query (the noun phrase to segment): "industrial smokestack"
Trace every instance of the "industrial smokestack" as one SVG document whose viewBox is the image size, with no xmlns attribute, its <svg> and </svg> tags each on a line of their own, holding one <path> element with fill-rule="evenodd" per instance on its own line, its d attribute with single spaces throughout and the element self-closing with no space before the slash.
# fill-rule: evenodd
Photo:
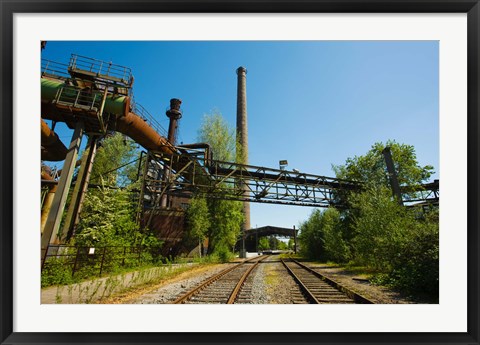
<svg viewBox="0 0 480 345">
<path fill-rule="evenodd" d="M 247 71 L 245 67 L 240 67 L 236 70 L 237 74 L 237 132 L 236 130 L 237 138 L 237 159 L 239 163 L 248 164 L 248 140 L 247 117 L 246 85 L 246 75 Z M 249 202 L 243 202 L 243 211 L 245 216 L 245 220 L 242 230 L 250 229 L 250 206 Z M 244 183 L 243 187 L 244 191 L 244 195 L 248 194 L 248 187 Z"/>
<path fill-rule="evenodd" d="M 180 106 L 182 102 L 180 99 L 175 99 L 175 98 L 170 100 L 170 109 L 166 111 L 166 116 L 170 119 L 168 133 L 168 140 L 171 144 L 175 145 L 178 126 L 178 120 L 182 117 L 182 113 L 180 109 Z"/>
<path fill-rule="evenodd" d="M 178 121 L 182 116 L 182 112 L 180 108 L 182 101 L 176 98 L 172 98 L 170 101 L 170 108 L 166 112 L 167 117 L 171 120 L 169 121 L 168 138 L 167 136 L 168 142 L 174 145 L 176 144 L 178 125 Z M 160 201 L 160 205 L 163 209 L 169 207 L 169 203 L 170 199 L 167 195 L 163 195 Z M 171 172 L 169 168 L 166 165 L 164 171 L 164 177 L 166 181 Z"/>
</svg>

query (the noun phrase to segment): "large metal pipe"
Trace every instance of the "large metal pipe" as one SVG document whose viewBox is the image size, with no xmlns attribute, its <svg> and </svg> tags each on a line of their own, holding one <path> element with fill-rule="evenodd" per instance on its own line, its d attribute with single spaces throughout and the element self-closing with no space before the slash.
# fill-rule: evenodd
<svg viewBox="0 0 480 345">
<path fill-rule="evenodd" d="M 246 84 L 246 77 L 247 71 L 245 67 L 240 67 L 236 70 L 237 74 L 237 145 L 237 160 L 242 164 L 248 164 L 248 137 L 247 114 Z M 250 204 L 247 202 L 243 202 L 243 211 L 245 218 L 243 226 L 243 231 L 250 229 Z M 246 184 L 243 184 L 244 194 L 248 194 L 248 188 Z"/>
<path fill-rule="evenodd" d="M 169 143 L 167 139 L 158 134 L 148 123 L 139 116 L 130 112 L 126 116 L 118 117 L 116 124 L 116 130 L 128 136 L 148 150 L 159 151 L 169 154 L 173 154 L 175 151 L 171 143 Z"/>
<path fill-rule="evenodd" d="M 54 131 L 50 129 L 46 122 L 41 118 L 41 143 L 42 147 L 41 156 L 42 160 L 51 161 L 60 161 L 64 160 L 67 153 L 67 149 L 65 145 L 61 142 L 58 136 Z"/>
<path fill-rule="evenodd" d="M 62 90 L 62 95 L 61 99 L 64 99 L 74 101 L 78 95 L 79 89 L 73 87 L 66 84 L 63 80 L 48 78 L 41 78 L 41 99 L 42 103 L 50 103 L 58 97 L 60 90 Z M 128 96 L 109 94 L 106 98 L 104 108 L 104 112 L 111 113 L 119 115 L 125 113 L 125 104 L 129 98 Z M 98 93 L 99 101 L 103 95 L 103 92 Z M 82 95 L 87 94 L 87 91 L 82 91 Z"/>
</svg>

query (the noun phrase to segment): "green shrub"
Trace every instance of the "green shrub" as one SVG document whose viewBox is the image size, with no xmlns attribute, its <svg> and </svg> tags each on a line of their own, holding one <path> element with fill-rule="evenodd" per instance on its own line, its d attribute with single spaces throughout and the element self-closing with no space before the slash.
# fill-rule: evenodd
<svg viewBox="0 0 480 345">
<path fill-rule="evenodd" d="M 234 256 L 234 255 L 226 246 L 222 245 L 221 246 L 217 246 L 214 253 L 213 252 L 213 256 L 216 256 L 220 262 L 225 263 L 230 261 L 233 260 Z"/>
<path fill-rule="evenodd" d="M 326 259 L 339 263 L 344 263 L 349 261 L 351 257 L 350 247 L 346 239 L 345 232 L 345 226 L 342 224 L 339 211 L 334 208 L 329 208 L 323 213 L 322 222 L 324 237 L 324 247 Z"/>
<path fill-rule="evenodd" d="M 43 269 L 41 275 L 41 288 L 54 285 L 67 285 L 75 282 L 76 281 L 72 276 L 72 269 L 70 264 L 65 259 L 61 259 L 51 258 L 46 261 Z"/>
<path fill-rule="evenodd" d="M 354 239 L 355 257 L 356 262 L 373 268 L 384 274 L 377 276 L 376 281 L 386 284 L 413 295 L 427 295 L 434 299 L 438 299 L 439 287 L 439 238 L 438 211 L 432 211 L 420 220 L 415 211 L 399 205 L 396 201 L 391 198 L 387 189 L 376 189 L 360 194 L 353 204 L 358 208 L 359 213 L 355 220 L 356 235 Z"/>
</svg>

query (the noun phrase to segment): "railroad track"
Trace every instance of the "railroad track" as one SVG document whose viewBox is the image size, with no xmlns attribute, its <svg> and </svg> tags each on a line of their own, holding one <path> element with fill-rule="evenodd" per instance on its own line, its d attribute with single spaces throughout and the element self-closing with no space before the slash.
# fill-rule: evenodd
<svg viewBox="0 0 480 345">
<path fill-rule="evenodd" d="M 198 286 L 177 298 L 172 304 L 206 304 L 233 304 L 237 299 L 248 276 L 252 273 L 259 263 L 266 259 L 269 255 L 264 255 L 250 259 L 226 269 L 208 279 Z M 245 297 L 243 297 L 243 302 L 245 302 Z"/>
<path fill-rule="evenodd" d="M 292 294 L 294 303 L 328 304 L 351 304 L 355 303 L 362 304 L 370 304 L 374 303 L 364 297 L 342 286 L 336 282 L 324 276 L 318 272 L 293 259 L 285 260 L 281 259 L 284 266 L 299 286 L 301 293 Z"/>
</svg>

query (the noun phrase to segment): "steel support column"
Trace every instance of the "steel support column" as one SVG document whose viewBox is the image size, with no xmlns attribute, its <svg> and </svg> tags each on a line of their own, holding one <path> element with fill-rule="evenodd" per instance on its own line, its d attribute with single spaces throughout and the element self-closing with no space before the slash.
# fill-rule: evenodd
<svg viewBox="0 0 480 345">
<path fill-rule="evenodd" d="M 81 164 L 71 199 L 62 233 L 66 236 L 67 241 L 74 236 L 76 226 L 78 223 L 80 214 L 90 178 L 94 160 L 97 148 L 98 136 L 90 136 L 88 146 L 81 160 Z"/>
<path fill-rule="evenodd" d="M 58 243 L 58 235 L 57 235 L 60 225 L 61 220 L 70 186 L 83 134 L 84 128 L 83 122 L 77 122 L 69 147 L 57 188 L 41 239 L 41 245 L 42 253 L 46 250 L 49 244 L 54 244 Z"/>
<path fill-rule="evenodd" d="M 384 147 L 386 148 L 382 151 L 386 163 L 387 169 L 389 175 L 389 179 L 391 186 L 393 194 L 397 200 L 398 203 L 403 206 L 402 195 L 399 184 L 397 175 L 395 169 L 393 159 L 391 153 L 390 147 Z"/>
<path fill-rule="evenodd" d="M 295 225 L 293 226 L 294 242 L 294 253 L 297 254 L 297 231 L 296 233 Z"/>
</svg>

